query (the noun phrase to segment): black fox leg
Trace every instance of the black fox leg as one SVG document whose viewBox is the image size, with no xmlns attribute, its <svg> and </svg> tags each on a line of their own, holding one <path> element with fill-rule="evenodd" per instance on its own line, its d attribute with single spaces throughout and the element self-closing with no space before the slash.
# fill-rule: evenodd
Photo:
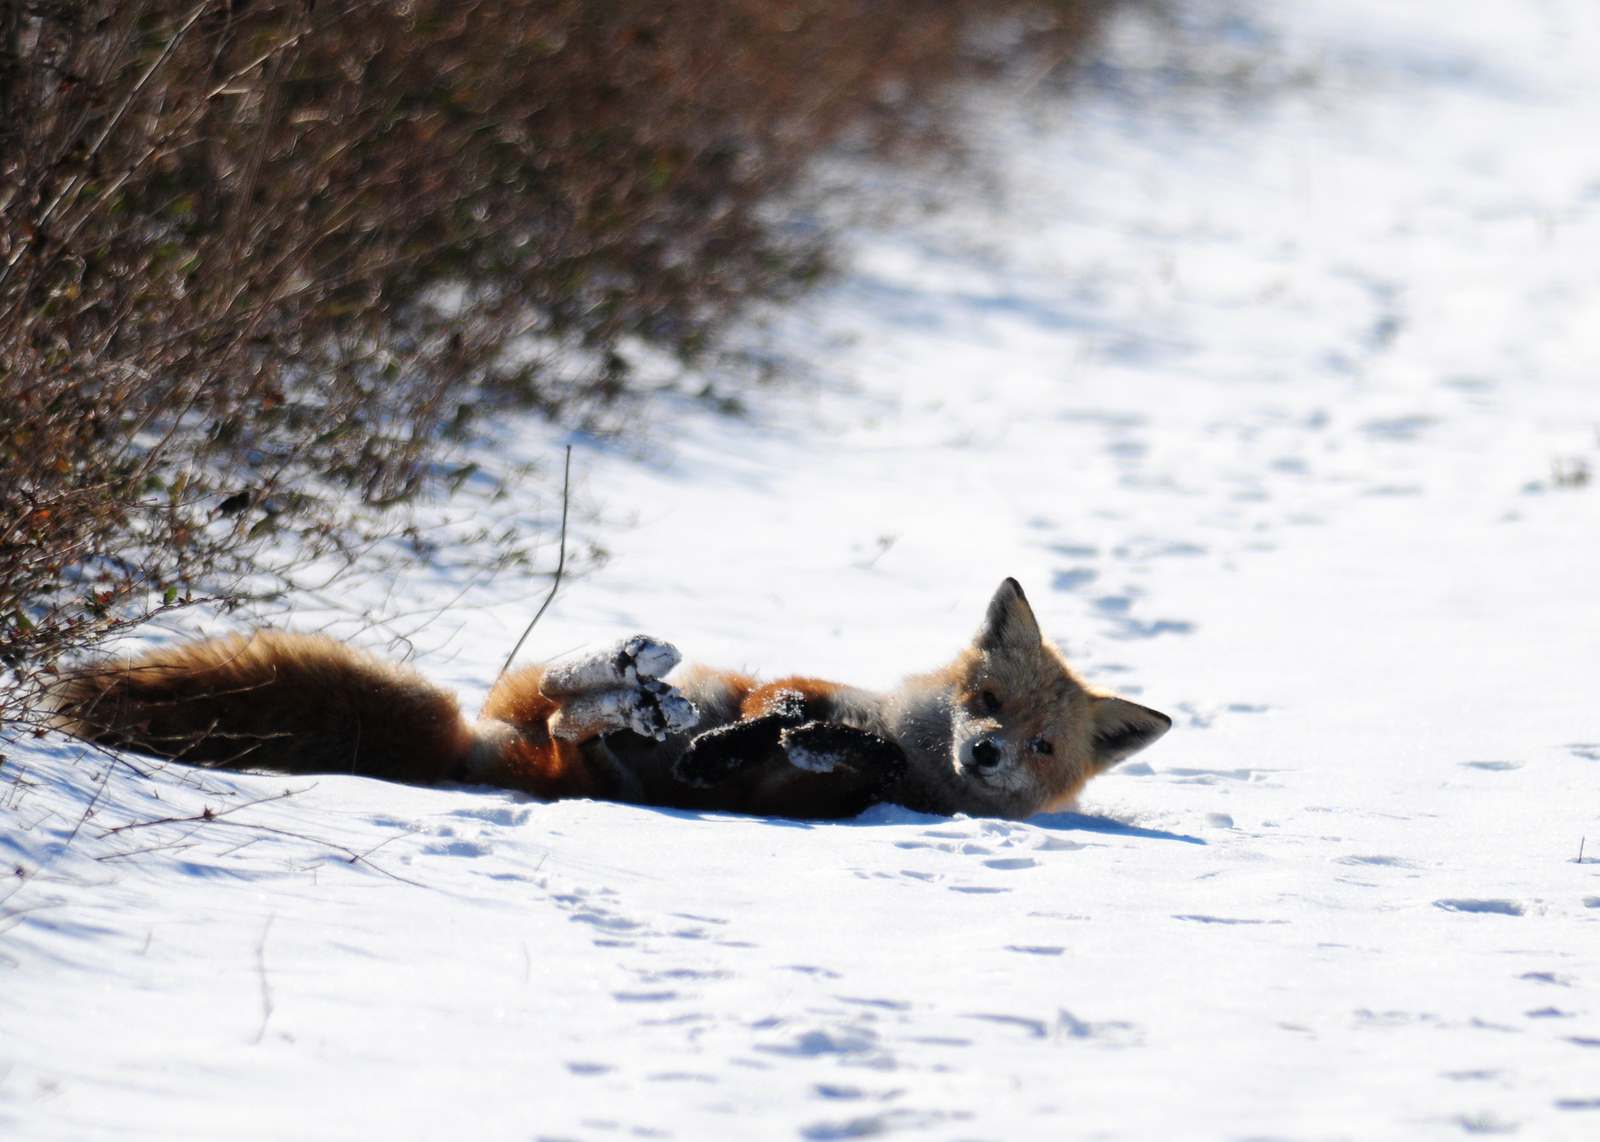
<svg viewBox="0 0 1600 1142">
<path fill-rule="evenodd" d="M 803 721 L 803 697 L 797 693 L 782 695 L 773 712 L 713 729 L 696 736 L 674 765 L 673 773 L 678 780 L 698 788 L 719 786 L 738 773 L 781 756 L 781 739 L 786 730 L 799 727 Z"/>
<path fill-rule="evenodd" d="M 895 743 L 864 730 L 838 723 L 810 722 L 800 726 L 783 729 L 780 735 L 780 745 L 789 763 L 794 767 L 814 773 L 849 772 L 853 782 L 875 791 L 886 788 L 905 776 L 907 761 L 903 750 Z"/>
<path fill-rule="evenodd" d="M 767 714 L 710 730 L 695 737 L 672 769 L 677 779 L 697 788 L 712 788 L 759 766 L 773 765 L 832 779 L 831 784 L 874 792 L 887 788 L 904 777 L 908 765 L 900 746 L 875 734 L 844 724 L 805 720 L 803 696 L 797 692 L 781 692 Z"/>
<path fill-rule="evenodd" d="M 778 750 L 765 765 L 739 773 L 729 784 L 743 787 L 743 811 L 806 819 L 839 819 L 853 817 L 884 798 L 885 794 L 903 779 L 907 761 L 899 746 L 871 733 L 847 725 L 814 721 L 780 730 Z"/>
</svg>

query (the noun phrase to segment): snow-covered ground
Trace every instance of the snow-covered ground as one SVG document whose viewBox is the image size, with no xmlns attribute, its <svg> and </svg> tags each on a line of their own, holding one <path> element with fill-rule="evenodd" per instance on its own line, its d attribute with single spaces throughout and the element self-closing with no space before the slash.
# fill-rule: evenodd
<svg viewBox="0 0 1600 1142">
<path fill-rule="evenodd" d="M 814 825 L 327 778 L 291 781 L 119 762 L 59 740 L 8 742 L 0 775 L 0 1134 L 15 1139 L 841 1139 L 897 1132 L 928 1139 L 1417 1139 L 1505 1133 L 1546 1140 L 1600 1138 L 1600 487 L 1569 482 L 1600 455 L 1600 12 L 1590 0 L 1285 0 L 1206 15 L 1190 84 L 1130 22 L 1092 83 L 1069 102 L 991 94 L 971 114 L 973 156 L 997 197 L 846 164 L 859 192 L 936 206 L 853 236 L 852 271 L 757 334 L 809 375 L 731 417 L 688 395 L 660 397 L 644 448 L 577 441 L 578 498 L 612 561 L 564 590 L 526 654 L 546 658 L 644 629 L 705 662 L 879 684 L 947 660 L 971 635 L 998 580 L 1018 576 L 1047 630 L 1089 677 L 1175 716 L 1168 738 L 1088 788 L 1079 811 L 1020 822 L 929 818 L 885 806 L 849 823 Z M 542 588 L 497 580 L 415 634 L 418 667 L 480 699 Z M 341 600 L 347 608 L 427 609 L 463 588 L 441 575 Z M 545 459 L 561 441 L 541 426 L 505 424 L 485 463 Z M 548 484 L 497 506 L 494 512 L 549 512 Z"/>
</svg>

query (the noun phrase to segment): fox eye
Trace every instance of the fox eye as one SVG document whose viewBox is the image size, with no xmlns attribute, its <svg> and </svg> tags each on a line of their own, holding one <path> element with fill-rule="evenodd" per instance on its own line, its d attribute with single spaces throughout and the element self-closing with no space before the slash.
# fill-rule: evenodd
<svg viewBox="0 0 1600 1142">
<path fill-rule="evenodd" d="M 1053 754 L 1053 746 L 1049 741 L 1041 737 L 1036 739 L 1030 744 L 1034 752 L 1048 756 Z"/>
<path fill-rule="evenodd" d="M 986 711 L 992 713 L 999 710 L 1002 704 L 999 698 L 991 690 L 983 690 L 981 694 L 981 698 Z"/>
</svg>

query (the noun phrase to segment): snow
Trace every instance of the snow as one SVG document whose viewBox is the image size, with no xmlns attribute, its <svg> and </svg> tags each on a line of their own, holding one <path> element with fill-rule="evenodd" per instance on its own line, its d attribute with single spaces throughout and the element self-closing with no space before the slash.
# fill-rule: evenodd
<svg viewBox="0 0 1600 1142">
<path fill-rule="evenodd" d="M 784 752 L 790 764 L 798 768 L 812 772 L 821 773 L 830 773 L 840 764 L 848 760 L 845 754 L 838 752 L 821 752 L 809 749 L 802 745 L 792 745 L 785 739 Z"/>
<path fill-rule="evenodd" d="M 810 367 L 805 383 L 746 393 L 743 417 L 689 396 L 659 396 L 643 447 L 575 437 L 581 534 L 614 558 L 564 588 L 521 657 L 557 658 L 647 631 L 696 661 L 884 686 L 953 656 L 1003 576 L 1021 580 L 1046 631 L 1089 679 L 1173 715 L 1169 736 L 1087 788 L 1078 811 L 1018 821 L 926 817 L 885 805 L 844 824 L 807 824 L 576 801 L 541 805 L 499 791 L 212 773 L 109 757 L 56 738 L 7 742 L 0 777 L 0 845 L 12 872 L 0 910 L 0 1132 L 15 1139 L 848 1138 L 893 1132 L 926 1139 L 1600 1137 L 1600 497 L 1555 476 L 1600 466 L 1594 384 L 1600 361 L 1600 10 L 1582 0 L 1386 4 L 1284 0 L 1247 7 L 1187 6 L 1196 34 L 1180 56 L 1135 19 L 1118 31 L 1109 61 L 1072 102 L 996 92 L 973 102 L 973 163 L 995 195 L 843 159 L 819 175 L 902 205 L 896 225 L 855 231 L 848 274 L 749 334 L 751 344 Z M 338 600 L 347 610 L 419 614 L 459 596 L 462 604 L 412 632 L 416 667 L 480 701 L 542 594 L 542 580 L 473 582 L 422 572 Z M 480 458 L 511 472 L 566 442 L 547 427 L 507 422 Z M 549 484 L 530 481 L 484 515 L 549 514 Z M 309 598 L 293 621 L 309 629 L 340 617 Z"/>
</svg>

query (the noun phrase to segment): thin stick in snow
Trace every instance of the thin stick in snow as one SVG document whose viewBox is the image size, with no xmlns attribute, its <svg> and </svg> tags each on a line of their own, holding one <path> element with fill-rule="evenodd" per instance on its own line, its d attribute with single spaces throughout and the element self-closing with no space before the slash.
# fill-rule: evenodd
<svg viewBox="0 0 1600 1142">
<path fill-rule="evenodd" d="M 205 822 L 216 820 L 249 807 L 291 797 L 316 787 L 314 783 L 302 789 L 285 789 L 282 793 L 261 797 L 221 811 L 212 810 L 209 806 L 205 807 L 201 814 L 183 817 L 171 817 L 145 821 L 134 822 L 111 828 L 100 834 L 96 839 L 100 839 L 130 830 L 172 823 Z"/>
<path fill-rule="evenodd" d="M 94 813 L 96 804 L 104 793 L 112 771 L 112 766 L 108 764 L 101 778 L 100 783 L 83 814 L 67 838 L 65 844 L 70 844 L 75 838 L 89 817 Z M 87 754 L 80 754 L 79 761 Z"/>
<path fill-rule="evenodd" d="M 522 635 L 517 642 L 498 675 L 496 681 L 506 673 L 526 640 L 554 598 L 559 587 L 564 569 L 565 551 L 568 517 L 570 482 L 570 470 L 572 446 L 568 444 L 566 451 L 563 486 L 562 517 L 559 545 L 558 564 L 550 592 Z"/>
<path fill-rule="evenodd" d="M 363 860 L 379 849 L 394 841 L 415 835 L 422 830 L 413 828 L 402 834 L 397 834 L 382 841 L 361 853 L 352 855 L 347 862 L 353 864 Z"/>
<path fill-rule="evenodd" d="M 252 1045 L 258 1045 L 261 1041 L 274 1008 L 264 960 L 264 950 L 267 937 L 276 913 L 269 916 L 256 950 L 263 1013 L 260 1025 L 252 1041 Z"/>
<path fill-rule="evenodd" d="M 245 829 L 271 835 L 288 837 L 327 847 L 343 853 L 350 858 L 350 863 L 359 863 L 393 880 L 420 888 L 427 888 L 424 884 L 396 874 L 372 862 L 362 854 L 334 842 L 306 834 L 259 824 L 224 819 L 224 814 L 209 811 L 198 816 L 137 823 L 112 830 L 105 835 L 128 828 L 171 823 L 199 822 L 196 827 L 176 840 L 130 852 L 102 854 L 93 858 L 98 861 L 121 859 L 151 851 L 165 850 L 180 844 L 210 822 L 222 827 Z M 260 799 L 264 801 L 277 800 L 280 796 Z M 285 791 L 284 797 L 297 791 Z"/>
</svg>

